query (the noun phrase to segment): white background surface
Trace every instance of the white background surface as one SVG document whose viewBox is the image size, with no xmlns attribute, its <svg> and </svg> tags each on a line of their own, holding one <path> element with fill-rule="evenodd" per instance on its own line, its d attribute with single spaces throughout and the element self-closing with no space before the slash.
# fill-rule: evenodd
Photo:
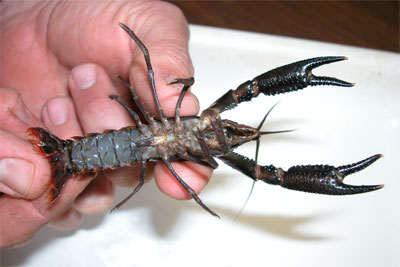
<svg viewBox="0 0 400 267">
<path fill-rule="evenodd" d="M 196 71 L 196 83 L 192 90 L 198 96 L 203 110 L 227 90 L 236 88 L 241 83 L 273 68 L 299 60 L 317 56 L 346 55 L 350 60 L 321 67 L 313 72 L 318 75 L 334 76 L 347 81 L 356 82 L 356 86 L 351 88 L 329 87 L 312 87 L 300 92 L 272 97 L 261 96 L 249 103 L 242 104 L 235 110 L 224 113 L 223 117 L 256 127 L 271 105 L 281 100 L 270 116 L 263 129 L 268 130 L 299 129 L 294 132 L 263 138 L 259 160 L 261 164 L 274 164 L 285 169 L 296 164 L 328 163 L 336 166 L 355 162 L 377 153 L 383 153 L 384 157 L 368 168 L 347 178 L 345 182 L 353 184 L 385 184 L 385 188 L 376 192 L 352 196 L 336 197 L 309 194 L 288 190 L 258 182 L 249 203 L 238 219 L 233 220 L 249 193 L 251 180 L 221 163 L 209 184 L 200 196 L 207 205 L 221 216 L 221 220 L 212 217 L 192 201 L 177 201 L 164 196 L 151 181 L 129 202 L 120 210 L 114 213 L 85 218 L 81 228 L 73 232 L 60 232 L 47 228 L 40 231 L 24 248 L 1 251 L 2 265 L 41 266 L 273 266 L 399 266 L 400 230 L 399 200 L 400 180 L 399 174 L 400 98 L 400 58 L 398 54 L 324 43 L 196 26 L 191 26 L 190 51 Z M 255 142 L 238 151 L 254 158 Z M 120 189 L 119 200 L 131 191 Z"/>
</svg>

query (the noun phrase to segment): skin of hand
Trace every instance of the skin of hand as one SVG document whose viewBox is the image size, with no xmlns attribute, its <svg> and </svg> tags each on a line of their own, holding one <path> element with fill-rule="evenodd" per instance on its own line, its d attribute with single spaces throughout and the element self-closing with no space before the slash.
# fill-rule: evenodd
<svg viewBox="0 0 400 267">
<path fill-rule="evenodd" d="M 117 185 L 133 187 L 138 183 L 140 167 L 107 170 L 97 175 L 70 178 L 59 197 L 53 204 L 47 200 L 51 173 L 48 161 L 34 150 L 26 131 L 30 127 L 43 127 L 62 139 L 110 129 L 115 129 L 134 124 L 127 112 L 115 101 L 109 99 L 108 94 L 119 94 L 125 101 L 129 101 L 129 90 L 116 80 L 112 74 L 117 73 L 133 85 L 147 110 L 157 115 L 156 108 L 147 77 L 147 72 L 142 52 L 118 25 L 119 21 L 132 28 L 149 50 L 155 75 L 155 82 L 161 104 L 167 116 L 172 118 L 182 85 L 167 85 L 176 78 L 193 77 L 193 69 L 188 53 L 188 43 L 189 33 L 187 23 L 181 11 L 172 5 L 162 1 L 53 1 L 47 2 L 25 1 L 1 2 L 1 23 L 0 122 L 0 190 L 3 194 L 0 198 L 0 247 L 9 247 L 24 243 L 46 224 L 58 229 L 73 229 L 79 226 L 83 214 L 97 214 L 109 209 L 114 201 L 114 189 Z M 173 163 L 175 171 L 198 193 L 203 189 L 211 175 L 211 169 L 189 162 Z M 156 163 L 153 171 L 156 182 L 161 191 L 175 199 L 189 199 L 188 195 L 176 181 L 163 164 Z M 188 92 L 184 98 L 181 111 L 181 116 L 196 115 L 200 109 L 196 96 Z"/>
</svg>

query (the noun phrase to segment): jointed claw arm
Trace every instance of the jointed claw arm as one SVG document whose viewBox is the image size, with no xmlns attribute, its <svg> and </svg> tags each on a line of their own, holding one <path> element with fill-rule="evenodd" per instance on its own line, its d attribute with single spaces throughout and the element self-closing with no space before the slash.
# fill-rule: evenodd
<svg viewBox="0 0 400 267">
<path fill-rule="evenodd" d="M 318 76 L 312 75 L 312 70 L 319 66 L 348 59 L 346 57 L 334 56 L 328 57 L 318 57 L 300 61 L 276 68 L 258 76 L 252 80 L 243 83 L 236 90 L 230 90 L 216 101 L 207 109 L 203 112 L 204 114 L 217 113 L 217 114 L 236 107 L 240 103 L 248 101 L 262 93 L 266 95 L 275 95 L 294 91 L 302 89 L 308 86 L 325 85 L 330 85 L 346 87 L 350 87 L 354 84 L 331 77 Z"/>
<path fill-rule="evenodd" d="M 344 184 L 343 181 L 347 175 L 360 171 L 379 159 L 382 155 L 378 154 L 353 164 L 336 167 L 328 165 L 316 165 L 294 166 L 285 171 L 281 168 L 277 168 L 271 165 L 262 166 L 255 163 L 255 161 L 234 152 L 230 152 L 220 158 L 223 162 L 246 175 L 256 181 L 260 180 L 270 184 L 279 185 L 288 189 L 320 194 L 335 195 L 346 195 L 363 193 L 381 189 L 384 185 L 367 185 L 359 186 Z"/>
</svg>

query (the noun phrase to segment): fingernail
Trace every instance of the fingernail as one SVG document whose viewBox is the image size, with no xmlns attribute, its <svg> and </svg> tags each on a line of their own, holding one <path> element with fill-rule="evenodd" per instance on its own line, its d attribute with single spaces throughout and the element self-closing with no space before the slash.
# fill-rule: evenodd
<svg viewBox="0 0 400 267">
<path fill-rule="evenodd" d="M 79 89 L 86 89 L 92 86 L 93 86 L 96 81 L 96 73 L 95 68 L 93 64 L 86 64 L 75 67 L 72 71 L 72 77 L 75 83 Z"/>
<path fill-rule="evenodd" d="M 48 101 L 44 109 L 44 114 L 43 118 L 48 127 L 48 122 L 49 122 L 53 125 L 57 126 L 62 124 L 66 122 L 67 118 L 67 105 L 64 98 L 55 98 L 49 101 Z"/>
<path fill-rule="evenodd" d="M 10 158 L 4 158 L 0 160 L 0 183 L 7 187 L 4 193 L 15 196 L 25 196 L 29 191 L 32 183 L 33 175 L 33 164 L 30 162 L 22 159 Z"/>
<path fill-rule="evenodd" d="M 30 113 L 28 109 L 20 98 L 17 104 L 13 109 L 13 113 L 22 121 L 25 123 L 29 123 L 30 119 Z"/>
</svg>

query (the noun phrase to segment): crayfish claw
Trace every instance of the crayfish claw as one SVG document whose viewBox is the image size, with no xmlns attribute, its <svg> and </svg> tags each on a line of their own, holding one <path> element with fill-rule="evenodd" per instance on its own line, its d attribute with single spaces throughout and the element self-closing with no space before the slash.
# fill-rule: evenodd
<svg viewBox="0 0 400 267">
<path fill-rule="evenodd" d="M 354 83 L 350 83 L 336 78 L 323 76 L 316 76 L 312 75 L 310 80 L 309 83 L 310 86 L 323 85 L 328 85 L 346 87 L 350 87 L 354 86 Z"/>
<path fill-rule="evenodd" d="M 329 85 L 345 87 L 350 87 L 354 86 L 354 83 L 350 83 L 336 78 L 323 76 L 317 76 L 313 75 L 311 71 L 315 68 L 323 65 L 348 59 L 346 57 L 338 56 L 330 56 L 328 57 L 321 57 L 313 58 L 305 60 L 298 62 L 298 67 L 302 68 L 303 71 L 308 74 L 308 85 L 312 86 L 321 85 Z"/>
<path fill-rule="evenodd" d="M 296 166 L 290 168 L 283 176 L 281 180 L 281 186 L 289 189 L 313 193 L 332 195 L 347 195 L 364 193 L 380 189 L 384 186 L 382 185 L 367 185 L 359 186 L 344 184 L 343 181 L 347 175 L 360 171 L 370 165 L 383 155 L 378 154 L 353 164 L 336 167 L 328 165 L 318 165 Z"/>
<path fill-rule="evenodd" d="M 313 69 L 323 65 L 344 60 L 346 60 L 346 57 L 338 56 L 327 56 L 325 57 L 320 57 L 303 60 L 279 67 L 260 75 L 256 77 L 250 82 L 245 83 L 238 87 L 236 94 L 240 96 L 239 102 L 248 101 L 253 97 L 257 96 L 259 94 L 251 94 L 252 91 L 258 92 L 258 91 L 266 95 L 273 95 L 296 91 L 308 87 L 306 86 L 327 85 L 350 87 L 354 85 L 354 84 L 336 78 L 323 76 L 315 76 L 312 72 Z"/>
<path fill-rule="evenodd" d="M 297 64 L 301 66 L 306 70 L 311 70 L 315 68 L 323 65 L 332 63 L 340 61 L 346 60 L 349 58 L 342 56 L 323 56 L 325 57 L 320 57 L 312 58 L 296 62 Z"/>
<path fill-rule="evenodd" d="M 358 172 L 364 169 L 369 166 L 384 155 L 380 154 L 377 154 L 356 163 L 345 165 L 336 168 L 339 173 L 342 178 L 343 176 L 342 180 L 348 175 Z M 345 184 L 342 183 L 343 191 L 349 192 L 351 192 L 347 194 L 353 194 L 364 193 L 376 190 L 383 188 L 384 185 L 369 185 L 357 186 Z"/>
<path fill-rule="evenodd" d="M 365 193 L 377 190 L 383 188 L 384 185 L 366 185 L 358 186 L 345 184 L 341 184 L 341 185 L 337 187 L 337 189 L 341 189 L 343 193 L 339 195 L 347 195 L 354 194 Z"/>
<path fill-rule="evenodd" d="M 353 164 L 345 165 L 338 167 L 337 168 L 337 169 L 343 176 L 344 177 L 353 173 L 355 173 L 364 169 L 369 166 L 384 155 L 380 154 L 377 154 Z"/>
</svg>

